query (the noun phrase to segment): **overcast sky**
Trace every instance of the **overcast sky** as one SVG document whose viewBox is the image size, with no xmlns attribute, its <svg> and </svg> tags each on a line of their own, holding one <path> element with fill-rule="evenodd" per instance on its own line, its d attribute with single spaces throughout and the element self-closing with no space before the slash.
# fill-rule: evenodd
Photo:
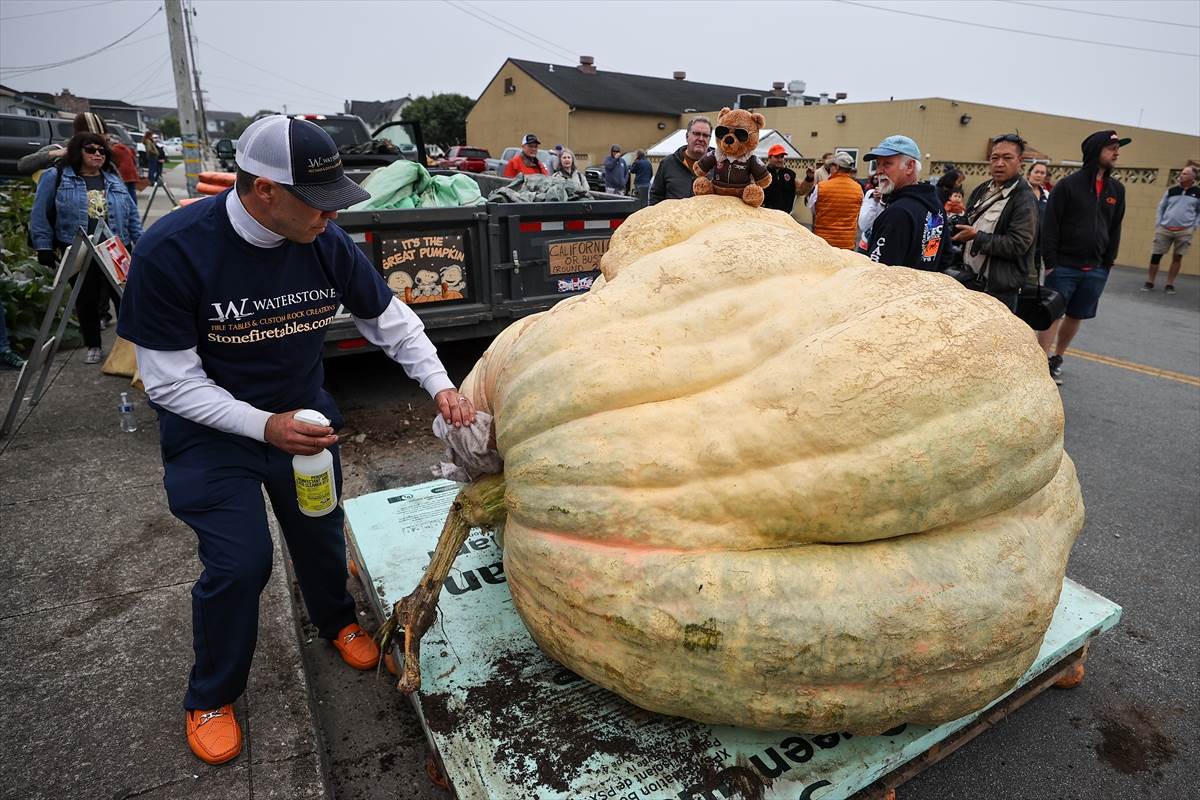
<svg viewBox="0 0 1200 800">
<path fill-rule="evenodd" d="M 456 91 L 476 98 L 507 56 L 572 65 L 580 54 L 594 55 L 598 69 L 668 77 L 677 69 L 697 81 L 766 88 L 775 80 L 805 79 L 808 93 L 845 91 L 850 101 L 937 96 L 1200 135 L 1200 1 L 956 0 L 952 1 L 816 0 L 809 2 L 463 2 L 363 2 L 194 0 L 199 69 L 210 108 L 247 113 L 286 106 L 290 113 L 340 111 L 342 99 L 374 100 Z M 23 90 L 61 91 L 152 105 L 175 104 L 164 16 L 155 0 L 0 0 L 0 83 Z M 152 17 L 148 24 L 118 45 L 76 63 L 28 72 L 17 70 L 73 59 L 112 43 Z M 987 29 L 980 25 L 1045 34 L 1041 36 Z"/>
</svg>

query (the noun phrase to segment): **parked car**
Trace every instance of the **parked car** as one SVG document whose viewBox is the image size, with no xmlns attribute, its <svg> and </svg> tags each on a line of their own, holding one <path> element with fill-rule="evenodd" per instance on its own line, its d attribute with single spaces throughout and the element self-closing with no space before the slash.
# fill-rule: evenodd
<svg viewBox="0 0 1200 800">
<path fill-rule="evenodd" d="M 168 158 L 182 158 L 183 154 L 183 146 L 181 137 L 175 137 L 161 142 L 160 146 L 164 154 Z"/>
<path fill-rule="evenodd" d="M 236 171 L 236 163 L 235 161 L 238 139 L 222 138 L 213 145 L 214 154 L 218 160 L 219 170 L 229 172 Z"/>
<path fill-rule="evenodd" d="M 342 154 L 343 164 L 346 174 L 354 180 L 361 181 L 375 168 L 387 165 L 401 158 L 428 165 L 427 153 L 418 122 L 398 121 L 386 123 L 372 133 L 360 116 L 345 114 L 300 114 L 292 117 L 310 121 L 319 126 L 329 134 Z M 391 147 L 377 146 L 377 142 L 386 142 Z"/>
<path fill-rule="evenodd" d="M 0 114 L 0 174 L 17 175 L 16 163 L 24 156 L 35 152 L 45 145 L 63 142 L 70 138 L 73 132 L 72 120 L 66 119 L 35 117 L 13 114 Z"/>
<path fill-rule="evenodd" d="M 434 164 L 437 168 L 480 173 L 485 172 L 487 168 L 487 160 L 490 156 L 487 150 L 482 148 L 466 146 L 453 146 L 446 157 L 439 160 Z"/>
<path fill-rule="evenodd" d="M 499 159 L 487 159 L 487 171 L 492 172 L 499 175 L 503 175 L 505 165 L 516 155 L 521 151 L 521 147 L 509 147 L 504 150 Z M 538 149 L 538 158 L 550 171 L 553 161 L 553 154 L 550 150 Z"/>
<path fill-rule="evenodd" d="M 589 186 L 592 191 L 605 192 L 604 175 L 604 165 L 602 160 L 600 163 L 588 166 L 585 170 L 585 176 Z M 630 167 L 635 157 L 635 153 L 629 152 L 621 154 L 621 158 L 625 163 L 627 167 Z M 627 183 L 626 192 L 630 188 L 629 183 L 632 179 L 631 175 Z"/>
</svg>

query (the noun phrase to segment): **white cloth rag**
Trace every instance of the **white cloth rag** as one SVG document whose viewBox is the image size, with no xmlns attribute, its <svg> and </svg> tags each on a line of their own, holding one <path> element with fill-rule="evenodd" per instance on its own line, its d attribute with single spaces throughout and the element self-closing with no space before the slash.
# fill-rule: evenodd
<svg viewBox="0 0 1200 800">
<path fill-rule="evenodd" d="M 450 480 L 467 483 L 484 474 L 495 474 L 503 471 L 503 462 L 497 451 L 490 446 L 493 417 L 486 412 L 476 411 L 474 424 L 456 428 L 439 414 L 434 420 L 432 428 L 435 435 L 447 445 L 445 460 L 431 467 L 433 475 Z"/>
</svg>

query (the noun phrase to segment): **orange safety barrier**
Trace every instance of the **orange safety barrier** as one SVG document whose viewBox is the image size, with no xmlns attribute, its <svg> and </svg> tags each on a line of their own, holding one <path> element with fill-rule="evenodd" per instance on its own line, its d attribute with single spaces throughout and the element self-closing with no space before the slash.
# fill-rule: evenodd
<svg viewBox="0 0 1200 800">
<path fill-rule="evenodd" d="M 179 206 L 181 207 L 186 206 L 204 199 L 206 199 L 205 198 L 197 198 L 184 198 L 179 201 Z"/>
<path fill-rule="evenodd" d="M 230 188 L 229 186 L 225 186 L 203 182 L 198 182 L 196 189 L 200 194 L 213 195 L 219 194 Z"/>
<path fill-rule="evenodd" d="M 231 172 L 209 172 L 200 172 L 198 177 L 201 182 L 226 187 L 234 186 L 236 174 Z"/>
</svg>

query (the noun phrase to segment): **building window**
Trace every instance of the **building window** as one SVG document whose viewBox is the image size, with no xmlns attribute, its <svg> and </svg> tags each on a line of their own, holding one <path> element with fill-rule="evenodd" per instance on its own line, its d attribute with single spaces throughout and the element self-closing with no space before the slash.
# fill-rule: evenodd
<svg viewBox="0 0 1200 800">
<path fill-rule="evenodd" d="M 504 92 L 506 95 L 514 93 L 516 88 L 514 82 L 512 78 L 505 78 L 504 87 Z"/>
</svg>

